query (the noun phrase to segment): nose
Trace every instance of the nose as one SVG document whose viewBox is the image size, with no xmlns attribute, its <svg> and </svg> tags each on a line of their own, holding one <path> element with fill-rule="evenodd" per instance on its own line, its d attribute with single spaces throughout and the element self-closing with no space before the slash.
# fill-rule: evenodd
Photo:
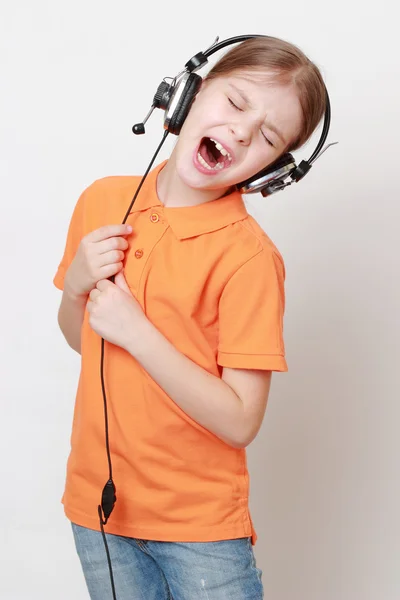
<svg viewBox="0 0 400 600">
<path fill-rule="evenodd" d="M 250 144 L 252 136 L 252 125 L 243 120 L 230 124 L 230 132 L 235 141 L 240 144 L 244 146 L 248 146 Z"/>
<path fill-rule="evenodd" d="M 230 122 L 230 132 L 236 142 L 244 146 L 248 146 L 251 142 L 253 137 L 257 134 L 265 117 L 260 111 L 250 110 L 237 114 L 235 119 Z"/>
</svg>

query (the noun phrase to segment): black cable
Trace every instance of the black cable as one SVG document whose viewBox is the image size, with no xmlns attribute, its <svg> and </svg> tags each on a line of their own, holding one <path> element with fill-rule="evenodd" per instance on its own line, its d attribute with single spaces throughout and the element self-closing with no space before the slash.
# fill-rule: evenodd
<svg viewBox="0 0 400 600">
<path fill-rule="evenodd" d="M 122 223 L 124 225 L 130 213 L 132 207 L 143 184 L 161 148 L 164 143 L 167 136 L 168 136 L 169 132 L 170 131 L 166 130 L 160 143 L 156 150 L 156 151 L 149 164 L 147 169 L 142 178 L 142 179 L 130 204 L 123 220 Z"/>
<path fill-rule="evenodd" d="M 105 387 L 104 374 L 104 349 L 105 341 L 102 337 L 101 342 L 101 357 L 100 370 L 101 384 L 104 403 L 105 430 L 105 436 L 107 456 L 109 473 L 109 481 L 112 481 L 112 465 L 110 452 L 109 447 L 109 438 L 108 415 L 108 411 L 106 395 Z"/>
<path fill-rule="evenodd" d="M 104 375 L 104 362 L 105 340 L 101 337 L 101 351 L 100 370 L 101 384 L 103 399 L 105 427 L 105 439 L 109 476 L 108 480 L 104 487 L 102 492 L 101 503 L 98 507 L 98 513 L 102 535 L 107 556 L 112 590 L 113 596 L 113 600 L 117 600 L 114 583 L 113 573 L 110 555 L 104 529 L 104 525 L 106 525 L 115 505 L 116 499 L 116 490 L 112 475 L 112 464 L 109 441 L 109 429 L 107 400 Z M 168 130 L 166 130 L 161 141 L 146 170 L 142 178 L 121 224 L 125 224 L 134 203 L 151 168 L 160 150 L 168 135 Z M 109 279 L 114 282 L 114 276 Z"/>
<path fill-rule="evenodd" d="M 111 559 L 104 529 L 101 511 L 101 507 L 99 505 L 98 510 L 98 511 L 100 522 L 101 531 L 105 547 L 107 558 L 109 570 L 111 587 L 112 588 L 113 600 L 117 600 L 114 581 Z"/>
</svg>

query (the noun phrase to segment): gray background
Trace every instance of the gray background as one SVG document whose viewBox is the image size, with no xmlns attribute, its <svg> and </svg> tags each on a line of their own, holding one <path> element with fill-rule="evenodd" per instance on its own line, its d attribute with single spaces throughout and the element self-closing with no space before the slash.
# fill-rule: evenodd
<svg viewBox="0 0 400 600">
<path fill-rule="evenodd" d="M 303 182 L 267 200 L 257 195 L 247 199 L 248 207 L 282 252 L 287 268 L 285 336 L 290 373 L 275 375 L 265 420 L 259 436 L 249 449 L 252 513 L 259 537 L 255 552 L 262 571 L 268 600 L 396 600 L 400 599 L 399 448 L 399 281 L 397 159 L 399 129 L 399 96 L 398 31 L 388 2 L 381 2 L 374 13 L 366 2 L 336 2 L 333 7 L 320 1 L 272 3 L 258 2 L 144 3 L 71 0 L 67 3 L 25 0 L 0 3 L 1 233 L 0 359 L 1 437 L 1 561 L 0 596 L 6 600 L 83 599 L 87 597 L 69 526 L 60 505 L 80 358 L 65 343 L 55 321 L 61 294 L 51 284 L 62 253 L 71 212 L 81 191 L 96 178 L 114 174 L 139 174 L 144 170 L 162 134 L 161 110 L 150 120 L 145 137 L 135 138 L 130 131 L 132 124 L 143 119 L 160 79 L 176 74 L 191 56 L 209 45 L 217 34 L 222 38 L 242 33 L 268 33 L 296 43 L 320 66 L 331 94 L 333 117 L 330 139 L 341 144 L 327 151 Z M 295 156 L 298 160 L 309 156 L 316 138 Z M 174 142 L 171 137 L 159 160 L 167 156 Z"/>
</svg>

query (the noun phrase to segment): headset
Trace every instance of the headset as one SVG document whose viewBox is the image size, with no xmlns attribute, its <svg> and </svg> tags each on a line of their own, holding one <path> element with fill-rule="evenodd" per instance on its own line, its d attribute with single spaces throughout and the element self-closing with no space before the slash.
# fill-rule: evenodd
<svg viewBox="0 0 400 600">
<path fill-rule="evenodd" d="M 218 43 L 218 37 L 206 51 L 197 53 L 185 64 L 185 68 L 174 78 L 165 77 L 158 87 L 153 99 L 152 105 L 143 122 L 133 126 L 132 130 L 136 135 L 145 133 L 145 124 L 156 107 L 165 111 L 164 122 L 164 128 L 167 132 L 178 136 L 189 112 L 193 101 L 201 86 L 203 78 L 194 72 L 203 67 L 208 61 L 208 57 L 227 46 L 253 38 L 265 38 L 269 36 L 259 35 L 242 35 L 226 39 Z M 308 172 L 315 161 L 328 147 L 337 143 L 332 143 L 323 148 L 328 135 L 331 117 L 330 102 L 329 96 L 325 86 L 326 98 L 326 107 L 323 127 L 319 141 L 312 155 L 308 160 L 304 160 L 297 166 L 294 158 L 291 153 L 286 153 L 262 170 L 246 180 L 236 184 L 236 189 L 242 194 L 259 192 L 265 197 L 283 189 L 292 183 L 300 181 Z"/>
<path fill-rule="evenodd" d="M 194 72 L 208 63 L 208 57 L 227 46 L 245 41 L 254 38 L 266 38 L 270 36 L 256 35 L 242 35 L 229 38 L 220 42 L 218 37 L 206 51 L 197 53 L 185 64 L 185 68 L 173 78 L 165 77 L 157 88 L 150 110 L 142 123 L 135 124 L 131 130 L 137 135 L 145 133 L 145 124 L 153 112 L 155 108 L 164 109 L 164 135 L 141 180 L 123 219 L 122 224 L 127 220 L 133 205 L 150 170 L 166 138 L 170 133 L 178 136 L 189 112 L 193 101 L 201 86 L 203 79 Z M 337 143 L 332 143 L 323 148 L 328 135 L 331 117 L 330 102 L 328 94 L 325 86 L 326 98 L 326 108 L 322 132 L 316 148 L 308 160 L 304 160 L 297 166 L 292 154 L 286 152 L 274 162 L 248 179 L 239 183 L 235 186 L 238 191 L 243 194 L 260 192 L 265 197 L 285 188 L 293 183 L 301 180 L 308 172 L 315 161 L 328 147 Z M 104 529 L 116 503 L 116 489 L 112 474 L 112 463 L 109 442 L 109 435 L 107 401 L 104 377 L 104 360 L 105 340 L 101 337 L 101 351 L 100 372 L 104 409 L 105 431 L 105 442 L 108 464 L 109 477 L 102 491 L 101 502 L 98 506 L 98 516 L 108 562 L 113 600 L 117 600 L 110 556 Z"/>
</svg>

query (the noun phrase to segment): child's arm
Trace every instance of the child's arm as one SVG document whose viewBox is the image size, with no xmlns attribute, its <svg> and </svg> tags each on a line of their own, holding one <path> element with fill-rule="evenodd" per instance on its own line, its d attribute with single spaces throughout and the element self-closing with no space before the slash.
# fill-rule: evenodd
<svg viewBox="0 0 400 600">
<path fill-rule="evenodd" d="M 192 361 L 173 346 L 148 320 L 143 326 L 139 341 L 133 344 L 130 352 L 148 373 L 178 406 L 194 420 L 231 446 L 244 449 L 255 438 L 262 423 L 267 403 L 271 381 L 271 371 L 260 370 L 223 368 L 222 378 L 213 375 Z"/>
<path fill-rule="evenodd" d="M 87 299 L 88 295 L 75 295 L 66 283 L 65 284 L 60 307 L 58 313 L 58 323 L 65 338 L 70 347 L 80 354 L 81 352 L 81 328 L 84 316 Z"/>
<path fill-rule="evenodd" d="M 121 271 L 116 275 L 114 283 L 108 281 L 100 281 L 90 293 L 87 305 L 89 316 L 89 326 L 106 340 L 128 351 L 152 378 L 179 407 L 195 421 L 231 446 L 237 448 L 244 448 L 254 439 L 261 425 L 267 402 L 272 372 L 268 369 L 259 369 L 223 368 L 222 378 L 209 372 L 194 362 L 177 349 L 146 317 L 139 303 L 133 296 Z"/>
</svg>

